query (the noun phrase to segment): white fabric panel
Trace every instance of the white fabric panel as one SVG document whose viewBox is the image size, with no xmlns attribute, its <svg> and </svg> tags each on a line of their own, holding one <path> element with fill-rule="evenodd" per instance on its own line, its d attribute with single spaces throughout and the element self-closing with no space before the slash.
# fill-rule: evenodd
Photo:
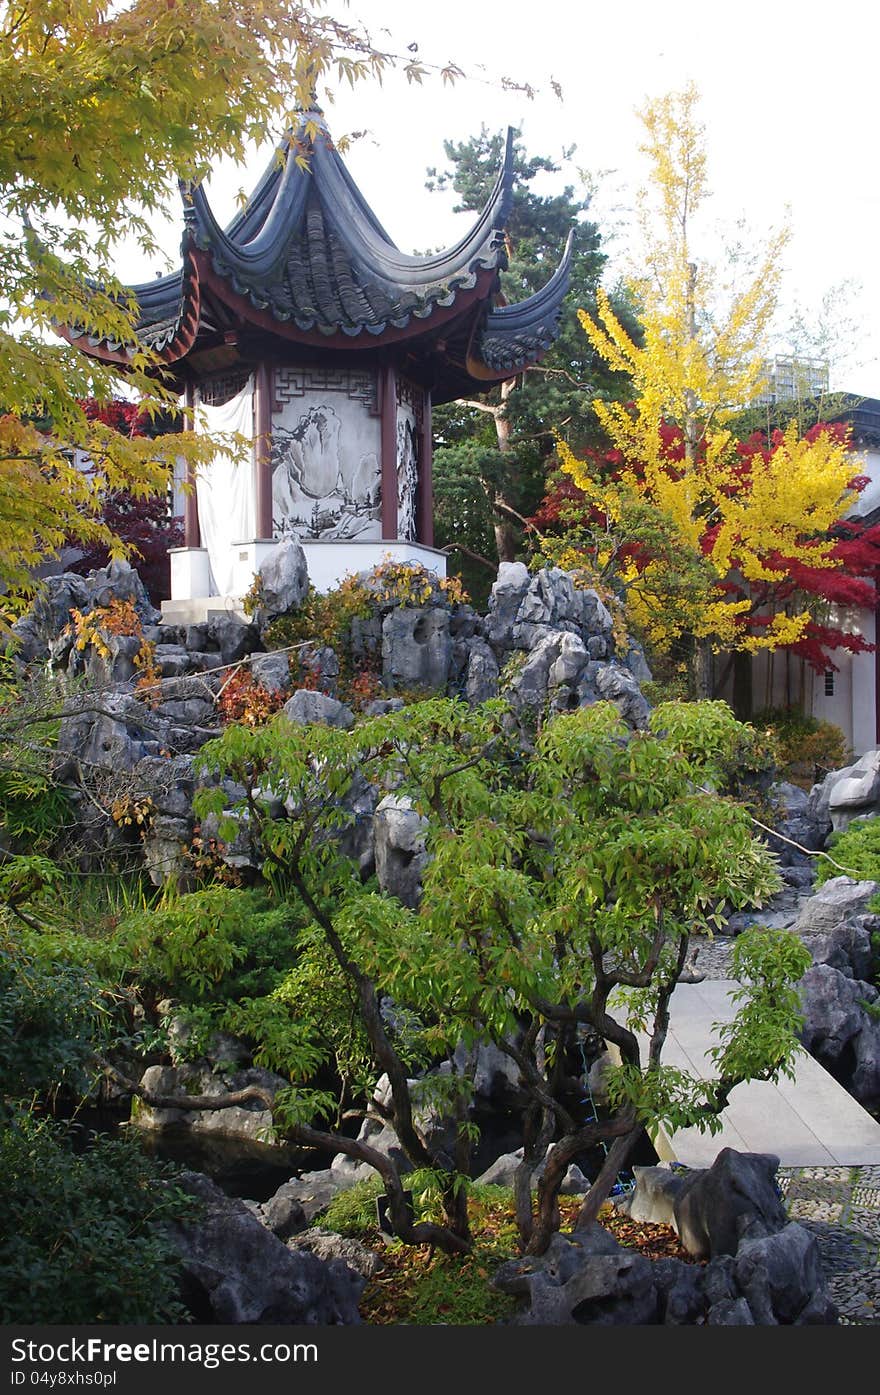
<svg viewBox="0 0 880 1395">
<path fill-rule="evenodd" d="M 210 562 L 212 595 L 232 595 L 233 543 L 254 538 L 255 510 L 252 451 L 242 451 L 238 459 L 218 453 L 211 463 L 201 468 L 197 478 L 197 499 L 202 544 L 207 550 Z M 252 375 L 242 390 L 227 402 L 217 406 L 199 404 L 196 429 L 205 434 L 235 433 L 253 440 L 253 398 L 254 384 Z"/>
</svg>

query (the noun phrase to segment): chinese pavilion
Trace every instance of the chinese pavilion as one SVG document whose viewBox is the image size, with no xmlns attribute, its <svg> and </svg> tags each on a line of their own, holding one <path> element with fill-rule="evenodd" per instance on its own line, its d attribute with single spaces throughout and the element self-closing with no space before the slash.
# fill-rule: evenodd
<svg viewBox="0 0 880 1395">
<path fill-rule="evenodd" d="M 239 432 L 254 442 L 249 469 L 219 455 L 184 495 L 184 547 L 172 550 L 172 613 L 194 619 L 245 594 L 266 550 L 285 534 L 296 534 L 305 549 L 311 580 L 321 590 L 389 554 L 445 573 L 445 555 L 433 549 L 431 405 L 483 392 L 532 365 L 553 342 L 568 281 L 571 237 L 559 267 L 542 290 L 516 305 L 502 303 L 499 273 L 506 267 L 505 228 L 512 207 L 513 132 L 493 192 L 469 233 L 448 250 L 424 255 L 402 254 L 384 231 L 335 150 L 320 111 L 303 112 L 299 127 L 271 164 L 246 206 L 225 230 L 218 225 L 201 185 L 182 185 L 185 210 L 181 268 L 173 274 L 130 288 L 138 303 L 137 335 L 167 366 L 200 430 Z M 131 347 L 85 336 L 68 327 L 60 331 L 86 353 L 124 366 Z"/>
</svg>

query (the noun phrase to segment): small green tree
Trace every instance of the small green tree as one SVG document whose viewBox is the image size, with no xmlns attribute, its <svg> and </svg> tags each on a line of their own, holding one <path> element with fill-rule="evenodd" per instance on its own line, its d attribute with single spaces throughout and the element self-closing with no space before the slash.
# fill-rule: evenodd
<svg viewBox="0 0 880 1395">
<path fill-rule="evenodd" d="M 461 1249 L 469 1244 L 461 1191 L 473 1134 L 471 1071 L 429 1072 L 415 1089 L 410 1080 L 412 1061 L 449 1058 L 456 1046 L 491 1041 L 516 1062 L 528 1101 L 522 1118 L 524 1155 L 516 1186 L 518 1222 L 524 1248 L 543 1253 L 558 1222 L 557 1193 L 570 1161 L 598 1143 L 611 1144 L 608 1160 L 586 1196 L 581 1217 L 593 1220 L 642 1129 L 662 1122 L 712 1129 L 735 1084 L 788 1070 L 796 1045 L 798 1001 L 794 985 L 809 961 L 796 936 L 754 931 L 736 942 L 740 1006 L 717 1051 L 718 1079 L 703 1081 L 661 1064 L 670 999 L 684 962 L 690 933 L 710 928 L 722 905 L 758 902 L 779 884 L 768 852 L 752 838 L 746 811 L 716 793 L 746 731 L 723 704 L 670 704 L 654 711 L 650 732 L 629 733 L 612 704 L 600 704 L 548 721 L 530 747 L 522 741 L 502 703 L 471 710 L 458 702 L 437 699 L 365 722 L 351 731 L 292 725 L 283 715 L 259 730 L 232 728 L 200 753 L 201 770 L 215 780 L 231 778 L 246 791 L 231 809 L 220 784 L 197 797 L 201 813 L 221 815 L 221 837 L 246 838 L 277 895 L 298 897 L 321 932 L 340 973 L 352 986 L 375 1067 L 390 1078 L 389 1118 L 412 1165 L 440 1171 L 445 1225 L 415 1226 L 407 1211 L 399 1169 L 367 1145 L 308 1125 L 316 1100 L 308 1090 L 292 1091 L 283 1118 L 293 1139 L 347 1152 L 377 1167 L 389 1193 L 391 1219 L 401 1238 Z M 428 857 L 419 909 L 409 909 L 362 878 L 343 849 L 349 797 L 364 780 L 408 798 L 424 820 Z M 602 1038 L 619 1052 L 608 1118 L 587 1119 L 572 1086 L 572 1063 L 586 1032 Z M 433 1145 L 420 1130 L 417 1105 L 441 1104 L 454 1123 L 454 1144 Z M 554 1141 L 534 1205 L 530 1177 Z"/>
</svg>

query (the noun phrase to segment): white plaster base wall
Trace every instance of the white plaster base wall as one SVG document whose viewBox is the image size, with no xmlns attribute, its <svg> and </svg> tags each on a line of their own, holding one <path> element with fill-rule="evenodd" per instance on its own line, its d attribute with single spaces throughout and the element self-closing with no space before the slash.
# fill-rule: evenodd
<svg viewBox="0 0 880 1395">
<path fill-rule="evenodd" d="M 256 575 L 264 559 L 278 543 L 275 539 L 254 539 L 232 543 L 231 594 L 238 597 L 244 597 L 252 587 Z"/>
<path fill-rule="evenodd" d="M 233 592 L 228 596 L 210 595 L 210 568 L 207 549 L 171 549 L 171 600 L 162 603 L 163 621 L 169 624 L 193 624 L 205 621 L 209 616 L 226 613 L 244 614 L 240 602 L 250 589 L 255 576 L 267 554 L 277 545 L 277 540 L 248 540 L 233 545 Z M 446 578 L 446 554 L 436 549 L 404 540 L 379 541 L 303 542 L 310 582 L 321 594 L 335 589 L 345 577 L 377 566 L 389 560 L 399 563 L 417 563 L 441 578 Z"/>
<path fill-rule="evenodd" d="M 306 557 L 309 577 L 316 590 L 323 593 L 335 589 L 346 576 L 365 570 L 369 570 L 389 560 L 399 563 L 415 562 L 434 572 L 442 579 L 446 576 L 446 554 L 436 549 L 403 540 L 385 540 L 381 541 L 357 541 L 340 543 L 315 541 L 301 542 Z"/>
<path fill-rule="evenodd" d="M 171 601 L 188 600 L 197 597 L 204 597 L 210 594 L 211 584 L 209 556 L 206 548 L 184 548 L 169 549 Z"/>
</svg>

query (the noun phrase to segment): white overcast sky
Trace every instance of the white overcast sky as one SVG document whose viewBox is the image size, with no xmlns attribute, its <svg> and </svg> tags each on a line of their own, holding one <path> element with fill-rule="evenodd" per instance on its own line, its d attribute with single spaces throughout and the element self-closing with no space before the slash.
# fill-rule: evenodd
<svg viewBox="0 0 880 1395">
<path fill-rule="evenodd" d="M 641 179 L 637 110 L 646 100 L 695 81 L 701 92 L 713 197 L 705 208 L 706 225 L 731 224 L 743 216 L 757 237 L 790 218 L 794 236 L 786 254 L 786 295 L 816 317 L 827 290 L 844 280 L 858 283 L 845 317 L 858 322 L 858 334 L 832 366 L 832 386 L 880 398 L 880 190 L 878 148 L 880 8 L 863 0 L 837 0 L 833 5 L 791 0 L 669 0 L 585 1 L 537 0 L 489 4 L 466 0 L 353 0 L 335 13 L 364 20 L 377 46 L 403 52 L 413 43 L 426 63 L 455 62 L 473 77 L 446 87 L 435 79 L 415 88 L 395 77 L 340 92 L 326 110 L 332 132 L 369 130 L 346 157 L 350 170 L 390 234 L 403 249 L 436 247 L 458 237 L 468 216 L 451 214 L 452 197 L 428 193 L 424 186 L 426 166 L 444 163 L 443 139 L 465 140 L 485 124 L 491 131 L 521 124 L 527 151 L 558 158 L 566 146 L 576 145 L 575 162 L 599 180 L 592 212 L 602 229 L 619 228 L 606 250 L 622 252 L 634 195 Z M 209 184 L 214 210 L 224 223 L 234 214 L 233 189 L 253 187 L 267 160 L 263 151 L 248 171 L 216 178 Z M 501 76 L 529 82 L 539 91 L 533 101 L 501 86 Z M 128 279 L 144 279 L 145 266 L 128 256 L 119 271 Z M 562 103 L 551 92 L 551 78 L 562 84 Z M 162 240 L 174 252 L 179 227 Z"/>
</svg>

